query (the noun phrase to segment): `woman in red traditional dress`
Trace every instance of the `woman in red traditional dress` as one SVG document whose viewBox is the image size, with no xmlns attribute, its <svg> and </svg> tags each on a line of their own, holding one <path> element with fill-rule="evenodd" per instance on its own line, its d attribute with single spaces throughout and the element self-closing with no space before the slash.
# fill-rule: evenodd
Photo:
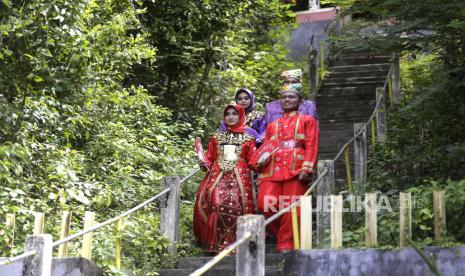
<svg viewBox="0 0 465 276">
<path fill-rule="evenodd" d="M 255 209 L 250 172 L 248 163 L 256 148 L 255 140 L 257 133 L 246 125 L 246 115 L 243 107 L 239 105 L 228 105 L 224 110 L 224 119 L 227 129 L 213 134 L 209 141 L 208 151 L 201 165 L 208 170 L 199 188 L 194 209 L 194 219 L 193 226 L 195 235 L 206 253 L 218 253 L 236 240 L 236 223 L 239 216 L 254 213 Z"/>
</svg>

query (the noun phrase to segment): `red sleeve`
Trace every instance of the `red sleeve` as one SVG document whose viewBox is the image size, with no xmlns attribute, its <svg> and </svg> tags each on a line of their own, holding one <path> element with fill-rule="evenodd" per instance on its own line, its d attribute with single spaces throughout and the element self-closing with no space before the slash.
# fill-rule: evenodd
<svg viewBox="0 0 465 276">
<path fill-rule="evenodd" d="M 256 172 L 260 172 L 263 168 L 256 162 L 252 162 L 253 160 L 258 161 L 259 157 L 257 156 L 254 157 L 256 158 L 251 158 L 253 157 L 251 156 L 256 153 L 259 154 L 257 149 L 255 145 L 253 154 L 252 153 L 247 161 L 249 168 Z M 270 126 L 274 124 L 272 123 L 268 125 L 265 132 L 265 137 L 261 146 L 259 147 L 261 148 L 264 146 L 266 141 L 269 141 L 272 136 L 271 129 L 273 128 Z"/>
<path fill-rule="evenodd" d="M 247 151 L 245 157 L 246 157 L 246 161 L 248 165 L 249 168 L 255 171 L 257 171 L 256 164 L 253 164 L 251 163 L 252 157 L 255 153 L 257 149 L 256 146 L 256 142 L 253 140 L 249 140 L 244 143 L 246 143 L 246 147 L 245 147 Z"/>
<path fill-rule="evenodd" d="M 273 135 L 269 132 L 271 132 L 271 127 L 269 127 L 273 124 L 272 123 L 268 125 L 265 132 L 265 136 L 263 141 L 262 142 L 268 141 L 271 137 Z"/>
<path fill-rule="evenodd" d="M 206 156 L 206 162 L 207 166 L 211 166 L 217 158 L 217 140 L 215 136 L 212 136 L 209 141 L 208 148 Z"/>
<path fill-rule="evenodd" d="M 304 161 L 302 165 L 302 171 L 310 173 L 314 173 L 314 166 L 315 168 L 318 152 L 318 145 L 319 137 L 318 122 L 312 117 L 308 117 L 308 121 L 306 122 L 305 129 L 305 146 Z"/>
</svg>

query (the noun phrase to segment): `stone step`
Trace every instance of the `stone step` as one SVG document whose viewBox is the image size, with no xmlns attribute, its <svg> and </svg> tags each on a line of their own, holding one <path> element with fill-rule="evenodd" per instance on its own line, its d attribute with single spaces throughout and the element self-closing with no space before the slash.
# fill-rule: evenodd
<svg viewBox="0 0 465 276">
<path fill-rule="evenodd" d="M 329 109 L 325 109 L 321 111 L 319 111 L 319 119 L 321 120 L 332 119 L 339 119 L 342 117 L 349 117 L 347 118 L 355 117 L 359 117 L 368 116 L 367 119 L 373 113 L 374 107 L 366 106 L 353 106 L 348 105 L 344 106 L 338 106 L 337 108 Z"/>
<path fill-rule="evenodd" d="M 364 116 L 366 117 L 364 121 L 361 122 L 366 122 L 368 119 L 372 114 L 374 110 L 375 109 L 371 107 L 365 108 L 361 108 L 347 107 L 349 108 L 328 109 L 319 112 L 319 120 L 345 118 L 345 117 L 349 118 L 354 117 L 359 117 L 363 118 Z"/>
<path fill-rule="evenodd" d="M 331 102 L 336 100 L 343 101 L 355 101 L 372 100 L 376 100 L 376 87 L 368 87 L 370 88 L 360 89 L 349 88 L 345 89 L 327 89 L 319 91 L 317 95 L 316 101 L 317 105 L 321 103 L 327 102 Z"/>
<path fill-rule="evenodd" d="M 353 130 L 351 129 L 340 129 L 342 130 L 330 131 L 321 131 L 320 129 L 320 136 L 319 134 L 320 140 L 330 138 L 337 137 L 349 137 L 353 135 Z"/>
<path fill-rule="evenodd" d="M 319 150 L 318 159 L 324 158 L 325 159 L 330 159 L 334 158 L 337 153 L 338 153 L 341 148 L 337 148 L 337 147 L 333 145 L 331 148 L 331 150 L 324 150 L 324 145 L 320 145 Z M 354 152 L 352 151 L 354 150 L 349 148 L 349 152 Z"/>
<path fill-rule="evenodd" d="M 352 50 L 346 50 L 338 49 L 337 54 L 334 55 L 334 58 L 341 57 L 365 57 L 370 58 L 368 57 L 383 56 L 385 57 L 388 56 L 390 57 L 390 55 L 382 52 L 367 51 L 366 49 L 361 50 L 350 49 Z"/>
<path fill-rule="evenodd" d="M 374 95 L 363 94 L 342 96 L 336 97 L 338 96 L 326 96 L 322 97 L 322 100 L 318 101 L 317 108 L 318 106 L 318 111 L 323 111 L 337 107 L 347 106 L 360 107 L 374 107 L 376 100 Z"/>
<path fill-rule="evenodd" d="M 362 104 L 353 104 L 349 101 L 344 103 L 338 103 L 330 104 L 333 102 L 329 101 L 328 100 L 327 104 L 318 107 L 318 113 L 321 118 L 321 114 L 324 114 L 332 110 L 342 110 L 340 111 L 347 110 L 360 110 L 358 109 L 372 110 L 376 107 L 374 103 L 369 103 L 369 102 Z M 364 101 L 367 99 L 363 100 Z"/>
<path fill-rule="evenodd" d="M 215 267 L 201 275 L 212 276 L 234 276 L 236 275 L 235 268 L 215 268 Z M 195 269 L 165 269 L 167 270 L 162 270 L 158 272 L 160 276 L 186 276 L 191 274 L 191 273 L 195 271 Z M 265 269 L 265 275 L 274 276 L 281 276 L 282 274 L 282 267 L 280 266 L 266 266 Z"/>
<path fill-rule="evenodd" d="M 334 158 L 336 154 L 340 151 L 346 142 L 348 142 L 348 140 L 345 140 L 338 143 L 331 143 L 323 142 L 325 143 L 320 143 L 318 149 L 319 147 L 319 152 L 320 152 L 326 156 L 326 154 L 332 155 L 330 154 L 333 153 L 333 156 L 330 158 Z"/>
<path fill-rule="evenodd" d="M 328 114 L 328 113 L 345 111 L 345 112 L 349 111 L 354 112 L 352 116 L 361 112 L 361 111 L 365 111 L 371 114 L 370 110 L 372 112 L 375 106 L 374 104 L 352 104 L 349 102 L 346 103 L 342 104 L 335 105 L 337 104 L 333 104 L 333 107 L 325 108 L 318 108 L 318 112 L 321 118 L 321 114 Z"/>
<path fill-rule="evenodd" d="M 338 159 L 336 163 L 335 162 L 335 167 L 338 167 L 338 169 L 343 169 L 345 172 L 345 163 L 343 157 L 339 159 Z M 320 160 L 333 160 L 337 153 L 332 153 L 334 154 L 329 154 L 322 156 L 324 155 L 319 155 L 318 158 Z"/>
<path fill-rule="evenodd" d="M 320 118 L 319 123 L 320 121 L 320 125 L 336 123 L 337 124 L 342 123 L 347 124 L 351 124 L 358 123 L 367 122 L 369 117 L 365 116 L 353 116 L 355 117 L 336 118 Z"/>
<path fill-rule="evenodd" d="M 344 136 L 346 137 L 341 136 L 343 137 L 338 137 L 324 138 L 320 139 L 319 143 L 321 144 L 319 145 L 338 145 L 342 144 L 342 145 L 349 141 L 353 136 Z M 340 148 L 342 147 L 337 147 Z"/>
<path fill-rule="evenodd" d="M 349 129 L 348 130 L 332 131 L 320 131 L 320 142 L 321 144 L 323 140 L 329 139 L 333 139 L 337 137 L 352 137 L 354 134 L 353 130 Z"/>
<path fill-rule="evenodd" d="M 327 82 L 325 81 L 321 87 L 324 88 L 330 88 L 339 87 L 347 85 L 350 85 L 350 87 L 355 87 L 372 86 L 381 87 L 384 85 L 385 79 L 381 80 L 377 80 L 353 82 L 343 83 L 339 83 Z"/>
<path fill-rule="evenodd" d="M 177 266 L 178 269 L 187 269 L 196 268 L 196 269 L 200 267 L 212 259 L 212 257 L 184 257 L 179 260 Z M 282 262 L 284 258 L 284 254 L 276 253 L 274 254 L 266 254 L 265 259 L 265 265 L 270 266 L 277 266 Z M 218 268 L 231 268 L 235 267 L 235 256 L 227 256 L 222 260 L 214 267 Z"/>
<path fill-rule="evenodd" d="M 383 76 L 377 76 L 349 77 L 333 77 L 335 76 L 326 79 L 324 83 L 324 85 L 328 85 L 338 84 L 342 85 L 340 87 L 346 86 L 347 84 L 360 83 L 369 83 L 376 82 L 374 83 L 383 82 L 387 79 L 385 75 Z"/>
<path fill-rule="evenodd" d="M 328 79 L 337 78 L 361 77 L 386 77 L 389 71 L 387 70 L 370 70 L 366 71 L 360 71 L 344 72 L 346 71 L 340 72 L 330 72 Z"/>
<path fill-rule="evenodd" d="M 391 58 L 390 56 L 374 56 L 370 57 L 358 56 L 346 56 L 344 57 L 340 57 L 335 60 L 333 59 L 331 62 L 332 65 L 342 66 L 345 65 L 359 65 L 372 64 L 385 63 L 389 63 Z"/>
<path fill-rule="evenodd" d="M 318 90 L 317 97 L 321 97 L 326 96 L 331 97 L 345 95 L 345 96 L 352 95 L 373 95 L 375 98 L 377 86 L 378 87 L 383 87 L 378 85 L 357 86 L 347 85 L 348 86 L 336 87 L 322 87 Z M 317 98 L 317 104 L 320 99 L 321 98 Z"/>
<path fill-rule="evenodd" d="M 369 99 L 359 100 L 350 100 L 343 97 L 326 97 L 328 98 L 323 97 L 322 100 L 318 101 L 317 104 L 317 110 L 321 110 L 323 111 L 329 109 L 349 106 L 352 107 L 356 108 L 361 107 L 372 107 L 374 108 L 376 103 L 376 99 L 370 97 Z"/>
<path fill-rule="evenodd" d="M 317 158 L 320 158 L 320 155 L 325 157 L 324 158 L 332 157 L 330 158 L 332 158 L 340 151 L 342 147 L 337 147 L 337 145 L 332 145 L 319 143 L 319 149 L 318 153 L 319 157 Z M 352 153 L 353 153 L 353 148 L 351 145 L 349 148 L 349 152 Z"/>
<path fill-rule="evenodd" d="M 378 64 L 374 64 L 354 65 L 343 65 L 333 66 L 329 67 L 329 71 L 332 72 L 347 72 L 368 71 L 384 71 L 389 70 L 389 68 L 391 64 L 389 63 L 376 63 Z"/>
<path fill-rule="evenodd" d="M 353 123 L 332 123 L 326 122 L 328 123 L 321 123 L 320 121 L 319 127 L 320 133 L 330 131 L 340 131 L 340 130 L 344 131 L 353 129 Z M 366 121 L 363 122 L 366 123 Z"/>
<path fill-rule="evenodd" d="M 345 179 L 347 174 L 346 169 L 346 164 L 343 157 L 339 159 L 338 159 L 336 163 L 335 164 L 335 175 L 338 179 L 339 178 Z M 350 159 L 351 161 L 351 167 L 352 179 L 353 177 L 354 168 L 353 166 L 352 159 Z M 327 159 L 330 160 L 331 160 L 335 157 L 331 157 Z"/>
<path fill-rule="evenodd" d="M 330 122 L 340 123 L 344 122 L 349 124 L 362 123 L 366 123 L 368 120 L 371 114 L 367 113 L 353 114 L 345 115 L 343 111 L 339 112 L 338 111 L 331 113 L 329 111 L 322 113 L 319 117 L 320 122 L 323 124 Z"/>
</svg>

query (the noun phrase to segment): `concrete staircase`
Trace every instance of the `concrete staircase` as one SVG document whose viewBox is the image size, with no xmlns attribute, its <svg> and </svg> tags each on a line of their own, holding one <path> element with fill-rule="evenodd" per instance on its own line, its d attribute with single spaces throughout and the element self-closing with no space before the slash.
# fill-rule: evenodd
<svg viewBox="0 0 465 276">
<path fill-rule="evenodd" d="M 188 275 L 208 262 L 213 257 L 184 257 L 179 260 L 175 269 L 166 269 L 158 272 L 160 276 L 181 276 Z M 265 269 L 265 274 L 271 276 L 281 276 L 285 257 L 287 254 L 276 253 L 275 248 L 275 244 L 266 244 Z M 210 276 L 236 276 L 235 271 L 236 261 L 235 256 L 227 256 L 221 261 L 203 275 Z"/>
<path fill-rule="evenodd" d="M 366 123 L 373 111 L 376 103 L 376 87 L 383 86 L 390 67 L 389 56 L 377 55 L 371 56 L 356 53 L 347 55 L 332 62 L 329 68 L 330 74 L 323 82 L 317 95 L 317 105 L 320 122 L 320 129 L 319 160 L 329 159 L 333 159 L 344 144 L 353 137 L 353 123 Z M 335 178 L 338 191 L 348 189 L 346 182 L 346 170 L 343 156 L 335 164 Z M 353 145 L 350 148 L 350 159 L 353 160 Z M 369 126 L 367 126 L 367 135 L 371 133 Z M 353 179 L 353 164 L 351 160 L 352 177 Z"/>
</svg>

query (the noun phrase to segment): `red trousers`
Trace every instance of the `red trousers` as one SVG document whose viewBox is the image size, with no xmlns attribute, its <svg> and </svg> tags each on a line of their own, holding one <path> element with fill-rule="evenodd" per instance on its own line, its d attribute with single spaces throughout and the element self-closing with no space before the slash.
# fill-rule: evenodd
<svg viewBox="0 0 465 276">
<path fill-rule="evenodd" d="M 294 201 L 298 200 L 300 195 L 302 195 L 307 191 L 307 186 L 303 184 L 296 177 L 289 180 L 281 182 L 275 181 L 263 181 L 259 183 L 258 200 L 258 209 L 267 219 L 275 213 L 282 209 L 286 208 L 288 206 Z M 277 238 L 277 251 L 290 250 L 294 250 L 292 223 L 291 211 L 290 210 L 281 216 L 268 225 L 270 231 Z M 298 216 L 300 217 L 300 206 L 297 209 Z"/>
</svg>

